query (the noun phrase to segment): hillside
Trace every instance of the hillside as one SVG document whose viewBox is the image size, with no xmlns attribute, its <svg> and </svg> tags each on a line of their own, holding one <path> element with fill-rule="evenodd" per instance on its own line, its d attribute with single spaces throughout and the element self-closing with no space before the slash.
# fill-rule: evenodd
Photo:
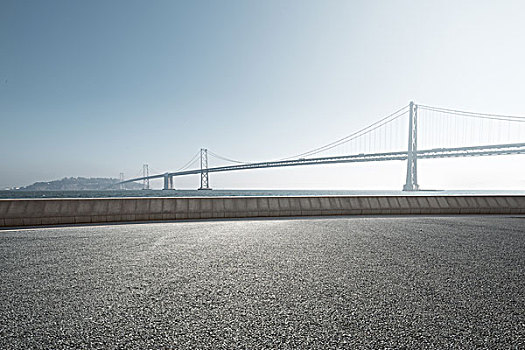
<svg viewBox="0 0 525 350">
<path fill-rule="evenodd" d="M 47 182 L 37 182 L 28 186 L 20 188 L 20 190 L 29 191 L 47 191 L 76 190 L 99 190 L 118 189 L 118 186 L 114 186 L 119 180 L 115 178 L 101 178 L 67 177 L 60 180 L 56 180 Z M 137 190 L 142 188 L 142 185 L 137 183 L 128 183 L 124 185 L 124 189 L 128 189 Z"/>
</svg>

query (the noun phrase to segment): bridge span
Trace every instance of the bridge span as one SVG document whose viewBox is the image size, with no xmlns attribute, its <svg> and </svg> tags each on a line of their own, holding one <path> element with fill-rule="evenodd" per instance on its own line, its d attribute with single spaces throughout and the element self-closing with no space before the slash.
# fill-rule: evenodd
<svg viewBox="0 0 525 350">
<path fill-rule="evenodd" d="M 419 189 L 417 174 L 417 159 L 424 159 L 491 156 L 518 154 L 525 154 L 525 142 L 517 142 L 454 147 L 437 147 L 418 149 L 418 119 L 420 110 L 425 110 L 435 114 L 442 114 L 450 119 L 443 122 L 443 126 L 455 129 L 460 134 L 457 138 L 461 141 L 467 133 L 471 140 L 480 130 L 473 130 L 472 123 L 458 126 L 458 118 L 477 121 L 480 126 L 482 136 L 477 139 L 482 140 L 485 132 L 489 135 L 488 140 L 493 141 L 495 132 L 502 133 L 501 123 L 506 123 L 510 126 L 506 133 L 511 137 L 511 129 L 515 133 L 514 125 L 525 126 L 525 118 L 509 116 L 468 112 L 446 109 L 414 104 L 412 101 L 409 105 L 359 131 L 339 140 L 289 159 L 261 162 L 248 162 L 232 165 L 208 167 L 208 149 L 200 149 L 200 168 L 196 169 L 167 172 L 150 175 L 144 169 L 144 176 L 137 177 L 120 181 L 115 185 L 120 185 L 132 182 L 143 181 L 149 185 L 149 180 L 162 178 L 164 182 L 163 189 L 173 189 L 173 177 L 200 174 L 201 180 L 200 189 L 205 190 L 210 189 L 209 182 L 209 173 L 269 168 L 347 163 L 387 161 L 407 161 L 406 181 L 403 190 L 408 191 L 414 191 Z M 401 151 L 363 152 L 346 155 L 316 157 L 312 156 L 352 142 L 365 147 L 373 141 L 381 144 L 392 143 L 392 136 L 383 131 L 404 115 L 408 115 L 408 147 Z M 433 114 L 424 120 L 430 128 L 431 133 L 425 134 L 427 140 L 435 138 L 437 133 L 435 122 Z M 440 134 L 438 138 L 438 144 L 450 142 Z M 377 140 L 373 133 L 381 135 L 384 140 Z M 525 140 L 518 132 L 518 140 Z"/>
<path fill-rule="evenodd" d="M 406 161 L 408 157 L 408 152 L 389 152 L 387 153 L 363 154 L 343 156 L 312 158 L 304 158 L 288 160 L 263 162 L 241 164 L 228 166 L 212 167 L 205 169 L 197 169 L 175 172 L 170 172 L 142 177 L 133 178 L 121 182 L 118 184 L 163 178 L 164 180 L 164 189 L 172 189 L 169 184 L 173 184 L 173 177 L 189 175 L 201 174 L 205 172 L 209 173 L 268 168 L 297 166 L 329 164 L 382 161 L 390 161 L 395 160 L 402 161 Z M 417 159 L 455 158 L 460 157 L 473 157 L 502 155 L 521 154 L 525 154 L 525 143 L 519 143 L 515 144 L 509 144 L 440 149 L 417 150 Z"/>
</svg>

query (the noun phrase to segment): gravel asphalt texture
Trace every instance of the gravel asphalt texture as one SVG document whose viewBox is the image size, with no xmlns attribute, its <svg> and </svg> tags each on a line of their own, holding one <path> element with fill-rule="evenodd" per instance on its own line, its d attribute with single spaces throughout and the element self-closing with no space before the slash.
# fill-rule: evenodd
<svg viewBox="0 0 525 350">
<path fill-rule="evenodd" d="M 61 227 L 0 231 L 0 349 L 371 349 L 525 349 L 525 218 L 506 216 L 452 217 L 346 217 L 297 219 L 233 220 Z"/>
</svg>

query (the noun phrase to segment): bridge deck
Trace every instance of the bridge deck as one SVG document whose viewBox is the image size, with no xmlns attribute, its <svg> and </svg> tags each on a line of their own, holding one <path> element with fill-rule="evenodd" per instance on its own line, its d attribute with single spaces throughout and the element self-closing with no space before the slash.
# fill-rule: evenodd
<svg viewBox="0 0 525 350">
<path fill-rule="evenodd" d="M 364 162 L 400 160 L 406 160 L 408 156 L 406 151 L 400 151 L 396 152 L 390 152 L 327 157 L 309 158 L 301 158 L 297 159 L 263 162 L 249 163 L 236 165 L 207 168 L 207 172 L 222 172 L 253 169 L 311 165 Z M 514 143 L 512 144 L 486 145 L 468 147 L 448 148 L 441 148 L 422 150 L 417 150 L 417 159 L 424 159 L 488 156 L 518 154 L 525 154 L 525 143 Z M 143 177 L 132 178 L 115 184 L 116 185 L 149 179 L 197 174 L 201 173 L 202 169 L 193 169 L 184 171 L 170 172 Z"/>
</svg>

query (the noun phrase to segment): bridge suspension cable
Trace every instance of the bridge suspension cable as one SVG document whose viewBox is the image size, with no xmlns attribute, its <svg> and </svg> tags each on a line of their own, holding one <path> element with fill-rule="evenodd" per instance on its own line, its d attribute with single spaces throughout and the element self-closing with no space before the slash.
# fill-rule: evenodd
<svg viewBox="0 0 525 350">
<path fill-rule="evenodd" d="M 149 166 L 149 170 L 154 173 L 162 173 L 164 172 L 159 170 L 155 168 L 154 168 L 151 166 Z"/>
<path fill-rule="evenodd" d="M 525 129 L 525 117 L 497 114 L 481 113 L 423 105 L 417 105 L 420 111 L 419 122 L 419 135 L 420 145 L 424 148 L 441 148 L 497 144 L 521 143 L 524 141 Z"/>
<path fill-rule="evenodd" d="M 335 141 L 325 145 L 300 154 L 285 158 L 283 160 L 302 157 L 309 156 L 323 152 L 334 148 L 338 146 L 346 143 L 368 134 L 377 129 L 391 122 L 408 113 L 408 104 L 393 113 L 383 118 L 372 124 L 353 133 Z"/>
<path fill-rule="evenodd" d="M 419 108 L 427 110 L 449 114 L 461 116 L 466 117 L 472 117 L 482 119 L 486 119 L 506 121 L 525 122 L 525 117 L 517 116 L 504 115 L 494 114 L 480 113 L 464 111 L 450 109 L 423 105 L 418 105 Z"/>
<path fill-rule="evenodd" d="M 248 163 L 250 162 L 234 160 L 227 157 L 222 156 L 215 153 L 209 150 L 208 149 L 208 154 L 218 159 L 223 160 L 228 162 L 240 164 Z"/>
<path fill-rule="evenodd" d="M 140 170 L 137 171 L 133 177 L 135 177 L 135 178 L 143 176 L 143 167 L 141 166 Z"/>
<path fill-rule="evenodd" d="M 200 153 L 200 149 L 188 162 L 181 167 L 182 168 L 177 169 L 177 171 L 181 171 L 189 168 L 195 162 L 199 159 Z"/>
</svg>

